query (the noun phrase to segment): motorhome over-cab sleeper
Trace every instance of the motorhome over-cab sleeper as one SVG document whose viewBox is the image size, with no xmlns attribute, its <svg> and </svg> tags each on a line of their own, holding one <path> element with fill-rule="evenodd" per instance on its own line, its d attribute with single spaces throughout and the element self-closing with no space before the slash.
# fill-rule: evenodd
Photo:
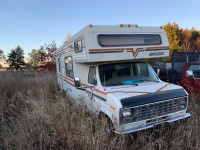
<svg viewBox="0 0 200 150">
<path fill-rule="evenodd" d="M 56 63 L 59 88 L 65 92 L 69 98 L 75 101 L 81 99 L 88 108 L 89 109 L 97 114 L 103 113 L 111 120 L 116 133 L 123 134 L 145 129 L 150 128 L 157 124 L 165 122 L 171 122 L 189 117 L 191 115 L 186 112 L 188 103 L 188 93 L 180 86 L 161 81 L 150 65 L 143 59 L 150 58 L 169 57 L 169 45 L 166 33 L 161 27 L 141 27 L 137 25 L 127 24 L 129 25 L 122 24 L 114 26 L 92 25 L 88 25 L 68 40 L 56 51 Z"/>
</svg>

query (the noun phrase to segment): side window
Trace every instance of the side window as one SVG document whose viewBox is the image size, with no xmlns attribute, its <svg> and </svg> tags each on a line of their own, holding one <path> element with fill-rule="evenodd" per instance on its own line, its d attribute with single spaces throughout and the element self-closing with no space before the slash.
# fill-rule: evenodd
<svg viewBox="0 0 200 150">
<path fill-rule="evenodd" d="M 188 69 L 188 70 L 192 70 L 195 78 L 200 78 L 200 65 L 190 65 Z"/>
<path fill-rule="evenodd" d="M 75 42 L 74 43 L 74 48 L 76 53 L 78 53 L 82 52 L 82 48 L 83 50 L 82 45 L 82 41 L 80 40 Z"/>
<path fill-rule="evenodd" d="M 58 68 L 60 72 L 61 70 L 61 65 L 60 58 L 58 58 Z"/>
<path fill-rule="evenodd" d="M 65 57 L 65 64 L 66 76 L 71 77 L 69 78 L 74 78 L 73 72 L 73 68 L 72 57 L 71 56 L 69 57 Z"/>
<path fill-rule="evenodd" d="M 88 83 L 95 85 L 97 85 L 96 72 L 96 67 L 95 66 L 91 66 L 89 69 L 88 79 Z"/>
</svg>

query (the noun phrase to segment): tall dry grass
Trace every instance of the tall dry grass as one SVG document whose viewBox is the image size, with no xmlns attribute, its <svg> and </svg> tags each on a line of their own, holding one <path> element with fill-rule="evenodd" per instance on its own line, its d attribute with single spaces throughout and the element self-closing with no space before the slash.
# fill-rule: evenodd
<svg viewBox="0 0 200 150">
<path fill-rule="evenodd" d="M 35 72 L 15 72 L 17 73 L 2 72 L 0 75 L 0 149 L 96 149 L 175 149 L 200 149 L 200 101 L 194 99 L 190 99 L 189 106 L 189 111 L 193 116 L 185 122 L 180 121 L 169 125 L 161 125 L 148 130 L 124 135 L 117 135 L 108 132 L 107 127 L 107 123 L 103 120 L 98 119 L 97 117 L 87 111 L 84 107 L 78 106 L 74 103 L 70 102 L 67 98 L 57 92 L 57 85 L 55 73 Z"/>
</svg>

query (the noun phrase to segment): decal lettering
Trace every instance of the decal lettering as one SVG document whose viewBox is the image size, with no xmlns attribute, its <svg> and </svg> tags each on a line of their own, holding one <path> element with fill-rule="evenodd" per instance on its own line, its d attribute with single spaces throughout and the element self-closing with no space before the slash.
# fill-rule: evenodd
<svg viewBox="0 0 200 150">
<path fill-rule="evenodd" d="M 159 56 L 164 55 L 164 52 L 153 52 L 148 54 L 150 55 L 148 56 Z"/>
</svg>

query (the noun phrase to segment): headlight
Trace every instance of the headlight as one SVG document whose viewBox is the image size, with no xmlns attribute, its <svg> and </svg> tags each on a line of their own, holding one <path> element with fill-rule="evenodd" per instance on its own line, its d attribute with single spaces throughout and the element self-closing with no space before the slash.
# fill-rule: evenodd
<svg viewBox="0 0 200 150">
<path fill-rule="evenodd" d="M 125 117 L 132 115 L 131 114 L 131 109 L 127 109 L 123 110 L 122 114 L 124 118 Z"/>
<path fill-rule="evenodd" d="M 187 98 L 185 97 L 186 98 L 181 98 L 180 101 L 180 107 L 181 109 L 185 109 L 187 105 Z"/>
</svg>

